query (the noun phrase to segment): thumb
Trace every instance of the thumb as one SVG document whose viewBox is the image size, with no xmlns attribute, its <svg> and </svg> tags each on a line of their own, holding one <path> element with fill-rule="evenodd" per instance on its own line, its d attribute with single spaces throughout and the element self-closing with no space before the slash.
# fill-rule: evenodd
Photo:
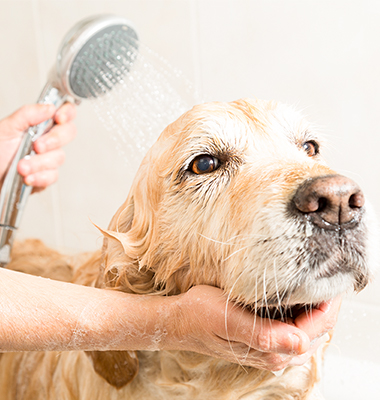
<svg viewBox="0 0 380 400">
<path fill-rule="evenodd" d="M 31 126 L 33 126 L 53 117 L 56 110 L 54 105 L 48 104 L 33 104 L 24 106 L 16 111 L 8 117 L 0 122 L 1 126 L 1 140 L 11 139 L 19 136 L 22 132 L 26 130 Z"/>
</svg>

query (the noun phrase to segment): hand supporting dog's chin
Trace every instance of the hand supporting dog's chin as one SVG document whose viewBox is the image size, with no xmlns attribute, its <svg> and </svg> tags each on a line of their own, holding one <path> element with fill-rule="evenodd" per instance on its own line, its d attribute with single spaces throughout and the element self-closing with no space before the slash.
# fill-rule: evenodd
<svg viewBox="0 0 380 400">
<path fill-rule="evenodd" d="M 238 364 L 274 371 L 278 371 L 290 365 L 295 365 L 307 361 L 321 343 L 317 341 L 328 331 L 332 329 L 335 324 L 340 303 L 340 298 L 319 305 L 316 309 L 302 312 L 293 321 L 286 323 L 279 321 L 262 318 L 247 309 L 228 301 L 222 290 L 212 286 L 195 286 L 187 292 L 178 296 L 171 296 L 170 316 L 166 321 L 168 326 L 166 339 L 160 344 L 160 348 L 166 350 L 180 350 L 191 351 Z"/>
<path fill-rule="evenodd" d="M 274 371 L 284 369 L 294 357 L 306 353 L 310 348 L 310 338 L 306 333 L 296 327 L 276 321 L 269 321 L 259 318 L 247 310 L 228 301 L 223 291 L 219 288 L 208 286 L 195 286 L 185 293 L 175 297 L 176 301 L 172 303 L 169 333 L 166 341 L 162 344 L 161 348 L 167 350 L 178 350 L 191 351 L 232 363 Z"/>
</svg>

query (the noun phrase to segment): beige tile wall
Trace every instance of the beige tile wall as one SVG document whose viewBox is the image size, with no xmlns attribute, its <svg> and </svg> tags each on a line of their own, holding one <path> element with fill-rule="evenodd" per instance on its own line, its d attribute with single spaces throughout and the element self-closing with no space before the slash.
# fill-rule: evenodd
<svg viewBox="0 0 380 400">
<path fill-rule="evenodd" d="M 260 1 L 252 0 L 132 0 L 114 1 L 0 0 L 0 116 L 5 115 L 25 103 L 35 101 L 43 84 L 48 70 L 52 64 L 60 41 L 70 26 L 83 17 L 99 13 L 117 13 L 133 21 L 143 42 L 185 73 L 201 90 L 206 100 L 230 100 L 242 97 L 254 97 L 277 100 L 298 105 L 326 134 L 331 145 L 327 157 L 333 167 L 357 180 L 368 194 L 380 216 L 380 130 L 379 126 L 380 94 L 379 66 L 380 62 L 380 3 L 375 0 L 365 0 L 358 2 L 335 1 L 283 0 Z M 59 183 L 42 194 L 31 197 L 18 237 L 36 236 L 53 246 L 72 251 L 92 249 L 100 245 L 100 236 L 89 220 L 104 227 L 127 193 L 131 178 L 130 170 L 87 103 L 78 109 L 78 138 L 67 147 L 67 162 L 62 169 Z M 378 282 L 357 298 L 361 301 L 380 305 L 380 286 Z"/>
</svg>

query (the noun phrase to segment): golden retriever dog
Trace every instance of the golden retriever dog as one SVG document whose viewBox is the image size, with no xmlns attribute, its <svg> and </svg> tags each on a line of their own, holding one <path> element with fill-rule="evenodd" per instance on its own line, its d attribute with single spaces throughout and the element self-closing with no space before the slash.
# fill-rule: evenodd
<svg viewBox="0 0 380 400">
<path fill-rule="evenodd" d="M 76 283 L 106 287 L 137 294 L 174 295 L 188 291 L 192 286 L 204 284 L 222 288 L 229 299 L 264 317 L 287 320 L 304 307 L 309 309 L 350 290 L 361 291 L 370 280 L 376 259 L 372 242 L 375 230 L 373 214 L 357 184 L 331 170 L 321 158 L 322 145 L 315 129 L 290 107 L 275 102 L 240 100 L 229 103 L 210 103 L 196 106 L 166 128 L 143 160 L 126 201 L 117 212 L 104 234 L 103 248 L 80 267 L 64 264 L 59 254 L 38 248 L 35 244 L 15 250 L 10 268 L 71 280 Z M 126 399 L 147 400 L 190 399 L 215 400 L 312 399 L 318 376 L 315 355 L 303 366 L 287 368 L 280 377 L 270 372 L 186 351 L 91 352 L 72 351 L 68 352 L 32 352 L 3 354 L 0 360 L 0 400 L 25 400 L 48 399 L 63 400 Z M 39 269 L 45 256 L 47 266 Z"/>
</svg>

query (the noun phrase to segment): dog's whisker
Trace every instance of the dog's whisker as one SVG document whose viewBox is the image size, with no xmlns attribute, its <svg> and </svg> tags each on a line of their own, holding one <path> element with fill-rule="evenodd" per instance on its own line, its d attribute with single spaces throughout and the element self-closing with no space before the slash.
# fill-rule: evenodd
<svg viewBox="0 0 380 400">
<path fill-rule="evenodd" d="M 227 257 L 223 259 L 223 263 L 224 262 L 228 260 L 239 253 L 253 246 L 249 245 L 247 246 L 245 246 L 237 250 L 232 253 Z"/>
<path fill-rule="evenodd" d="M 199 233 L 198 234 L 198 235 L 212 242 L 217 243 L 222 245 L 226 245 L 230 246 L 238 244 L 238 243 L 234 242 L 232 243 L 228 243 L 231 241 L 239 237 L 241 235 L 237 235 L 232 237 L 226 241 L 220 241 L 209 237 L 203 234 Z"/>
<path fill-rule="evenodd" d="M 271 325 L 271 317 L 268 305 L 267 292 L 267 286 L 266 277 L 267 271 L 267 267 L 265 264 L 263 272 L 263 294 L 264 306 L 265 310 L 264 310 L 267 315 L 268 316 L 270 325 Z"/>
<path fill-rule="evenodd" d="M 236 278 L 234 283 L 229 291 L 227 299 L 225 315 L 225 326 L 227 338 L 231 350 L 237 362 L 243 370 L 247 373 L 249 373 L 248 372 L 242 362 L 245 362 L 249 355 L 251 348 L 249 345 L 246 353 L 241 362 L 235 353 L 234 349 L 232 347 L 230 339 L 228 333 L 228 326 L 227 317 L 228 309 L 228 305 L 231 300 L 231 298 L 232 292 L 239 279 L 242 277 L 245 271 L 243 270 L 240 275 Z M 253 338 L 254 333 L 256 326 L 257 318 L 257 302 L 255 302 L 254 307 L 254 321 L 252 329 L 252 335 L 251 337 Z M 255 286 L 256 294 L 256 299 L 257 297 L 257 276 L 256 279 L 256 288 Z M 250 304 L 244 304 L 241 306 L 246 307 Z"/>
<path fill-rule="evenodd" d="M 310 304 L 306 305 L 305 304 L 305 309 L 306 315 L 312 327 L 313 331 L 316 331 L 313 318 L 312 317 L 313 307 L 313 303 L 311 302 Z"/>
<path fill-rule="evenodd" d="M 254 247 L 260 244 L 278 240 L 280 239 L 289 240 L 295 239 L 294 240 L 300 239 L 298 235 L 289 236 L 283 235 L 276 237 L 272 237 L 270 238 L 266 236 L 262 235 L 264 238 L 261 240 L 257 240 L 245 246 L 244 246 L 232 253 L 226 258 L 222 261 L 225 261 L 234 256 L 240 252 L 247 249 L 251 247 Z M 253 239 L 251 238 L 255 239 L 258 237 L 251 235 L 253 236 L 248 236 L 244 238 L 244 240 Z M 224 243 L 222 244 L 226 244 L 228 243 Z M 261 235 L 256 235 L 259 236 Z"/>
<path fill-rule="evenodd" d="M 258 308 L 257 301 L 255 301 L 254 302 L 254 306 L 253 310 L 254 318 L 253 322 L 251 338 L 251 342 L 252 342 L 254 335 L 255 330 L 256 328 L 257 316 Z M 257 300 L 258 290 L 258 278 L 256 275 L 255 282 L 255 299 Z M 248 358 L 251 348 L 249 345 L 245 356 L 244 359 L 245 360 Z"/>
<path fill-rule="evenodd" d="M 235 353 L 234 349 L 233 349 L 228 331 L 228 306 L 231 300 L 231 295 L 236 284 L 240 278 L 243 274 L 243 270 L 241 273 L 236 279 L 228 293 L 227 298 L 225 309 L 225 328 L 227 340 L 231 351 L 238 364 L 245 370 L 245 369 L 241 362 Z"/>
<path fill-rule="evenodd" d="M 214 243 L 220 244 L 223 245 L 233 245 L 236 243 L 230 243 L 217 240 L 206 236 L 200 233 L 198 233 L 198 235 Z"/>
<path fill-rule="evenodd" d="M 281 300 L 278 286 L 276 268 L 276 264 L 274 260 L 273 264 L 274 278 L 276 291 L 276 295 L 278 302 L 278 312 L 279 310 L 281 320 L 285 319 L 282 311 Z"/>
</svg>

